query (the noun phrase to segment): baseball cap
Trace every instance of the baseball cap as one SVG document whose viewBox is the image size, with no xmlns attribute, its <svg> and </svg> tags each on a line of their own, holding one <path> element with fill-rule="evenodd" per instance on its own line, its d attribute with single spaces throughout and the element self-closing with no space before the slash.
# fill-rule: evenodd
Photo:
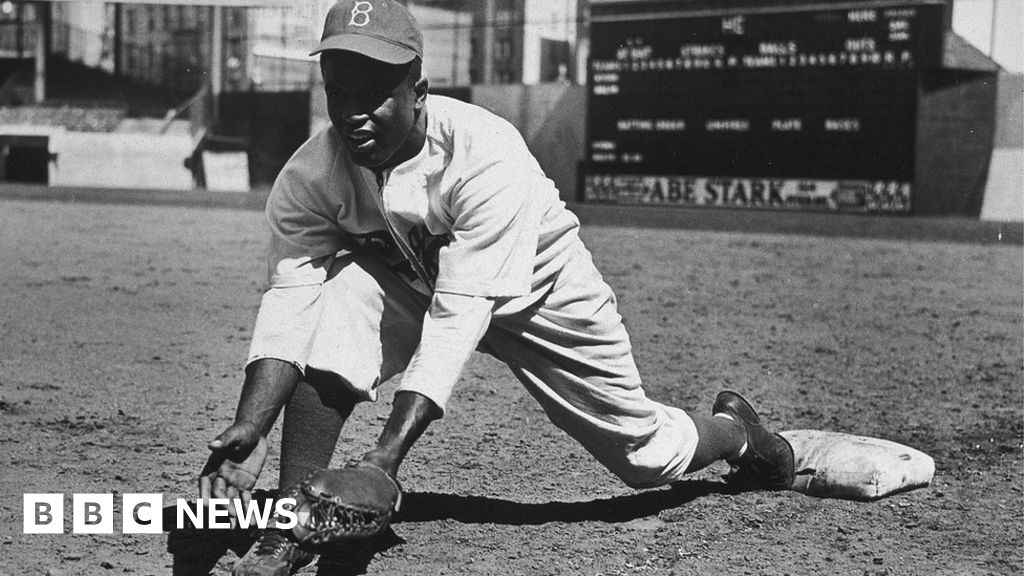
<svg viewBox="0 0 1024 576">
<path fill-rule="evenodd" d="M 405 64 L 418 57 L 423 58 L 423 39 L 415 19 L 406 7 L 394 0 L 340 0 L 329 9 L 320 43 L 310 55 L 314 55 L 327 50 L 343 50 L 358 53 L 379 61 L 391 64 Z"/>
</svg>

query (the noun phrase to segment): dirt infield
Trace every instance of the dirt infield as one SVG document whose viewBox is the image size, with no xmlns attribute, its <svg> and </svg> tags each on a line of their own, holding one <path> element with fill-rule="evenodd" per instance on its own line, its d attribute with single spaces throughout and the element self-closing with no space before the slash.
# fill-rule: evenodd
<svg viewBox="0 0 1024 576">
<path fill-rule="evenodd" d="M 878 436 L 913 446 L 935 457 L 938 472 L 932 487 L 871 503 L 816 499 L 793 493 L 728 493 L 717 467 L 670 488 L 637 493 L 619 483 L 544 418 L 539 408 L 503 367 L 485 356 L 474 357 L 444 418 L 426 434 L 402 470 L 407 499 L 393 533 L 370 545 L 334 553 L 301 573 L 414 575 L 443 574 L 611 575 L 700 574 L 980 575 L 1024 573 L 1024 353 L 1021 244 L 926 242 L 820 234 L 780 234 L 590 226 L 583 233 L 607 279 L 616 288 L 649 395 L 668 403 L 707 411 L 716 390 L 741 389 L 781 429 L 816 428 Z M 0 214 L 0 575 L 226 574 L 251 535 L 220 531 L 125 535 L 48 535 L 21 534 L 23 493 L 44 493 L 85 493 L 163 493 L 166 503 L 195 495 L 194 482 L 209 441 L 232 417 L 254 315 L 265 280 L 265 234 L 259 212 L 239 209 L 40 202 L 3 198 Z M 368 449 L 380 429 L 390 396 L 359 409 L 345 430 L 335 461 Z M 276 452 L 259 486 L 274 488 Z M 863 229 L 879 226 L 874 219 L 862 218 Z"/>
</svg>

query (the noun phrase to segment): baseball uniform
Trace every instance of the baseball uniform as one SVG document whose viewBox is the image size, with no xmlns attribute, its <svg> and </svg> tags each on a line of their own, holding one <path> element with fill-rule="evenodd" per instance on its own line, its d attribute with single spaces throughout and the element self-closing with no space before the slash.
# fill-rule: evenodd
<svg viewBox="0 0 1024 576">
<path fill-rule="evenodd" d="M 471 352 L 479 347 L 505 362 L 558 427 L 566 431 L 625 483 L 638 488 L 660 485 L 683 477 L 698 441 L 694 424 L 683 411 L 646 398 L 612 291 L 599 274 L 578 235 L 578 220 L 566 207 L 513 126 L 482 108 L 433 94 L 426 101 L 426 143 L 415 157 L 380 173 L 355 165 L 333 126 L 316 133 L 291 158 L 275 183 L 266 208 L 271 229 L 270 286 L 262 299 L 248 361 L 269 357 L 289 362 L 304 372 L 307 368 L 334 373 L 360 397 L 373 401 L 381 383 L 404 371 L 399 389 L 423 394 L 443 410 Z"/>
</svg>

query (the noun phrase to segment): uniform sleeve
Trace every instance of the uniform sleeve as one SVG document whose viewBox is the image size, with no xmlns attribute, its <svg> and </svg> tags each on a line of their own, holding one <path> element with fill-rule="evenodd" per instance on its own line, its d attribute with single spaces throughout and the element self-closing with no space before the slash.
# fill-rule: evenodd
<svg viewBox="0 0 1024 576">
<path fill-rule="evenodd" d="M 397 390 L 416 392 L 430 399 L 443 411 L 467 361 L 489 326 L 495 301 L 486 298 L 436 292 L 424 320 L 421 339 Z"/>
<path fill-rule="evenodd" d="M 321 313 L 321 285 L 307 285 L 273 288 L 268 289 L 264 294 L 261 301 L 247 359 L 246 365 L 262 359 L 271 358 L 290 363 L 304 374 L 310 351 L 310 345 L 314 330 Z M 324 267 L 329 266 L 325 260 Z"/>
<path fill-rule="evenodd" d="M 322 285 L 336 253 L 343 248 L 344 235 L 329 217 L 329 207 L 291 174 L 285 170 L 275 184 L 267 203 L 266 214 L 272 232 L 268 262 L 269 287 L 262 298 L 246 364 L 265 358 L 273 358 L 288 362 L 304 371 L 314 330 L 320 314 Z"/>
<path fill-rule="evenodd" d="M 539 200 L 530 193 L 529 179 L 513 161 L 498 161 L 473 177 L 449 195 L 449 209 L 453 220 L 450 243 L 440 251 L 436 291 L 493 298 L 522 296 L 530 293 L 541 217 Z"/>
<path fill-rule="evenodd" d="M 266 215 L 271 231 L 271 243 L 268 264 L 270 289 L 297 286 L 321 284 L 326 278 L 326 269 L 318 264 L 325 258 L 332 256 L 344 248 L 344 235 L 333 218 L 330 204 L 310 187 L 299 182 L 291 183 L 285 173 L 275 184 L 267 203 Z"/>
</svg>

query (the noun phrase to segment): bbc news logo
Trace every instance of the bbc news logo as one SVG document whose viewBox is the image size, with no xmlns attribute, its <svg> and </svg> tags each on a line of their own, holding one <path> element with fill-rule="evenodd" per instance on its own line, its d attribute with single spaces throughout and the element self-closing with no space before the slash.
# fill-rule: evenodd
<svg viewBox="0 0 1024 576">
<path fill-rule="evenodd" d="M 175 504 L 175 524 L 178 529 L 192 528 L 201 529 L 232 529 L 231 511 L 235 512 L 237 527 L 244 529 L 254 527 L 265 530 L 268 526 L 284 529 L 294 528 L 297 523 L 294 498 L 243 502 L 238 499 L 198 499 L 195 503 L 179 498 Z M 71 505 L 72 534 L 113 534 L 115 525 L 114 494 L 72 494 Z M 162 494 L 126 494 L 121 496 L 120 532 L 127 534 L 158 534 L 164 532 L 164 507 Z M 23 533 L 28 534 L 63 534 L 65 530 L 64 513 L 65 495 L 57 493 L 24 494 Z"/>
</svg>

